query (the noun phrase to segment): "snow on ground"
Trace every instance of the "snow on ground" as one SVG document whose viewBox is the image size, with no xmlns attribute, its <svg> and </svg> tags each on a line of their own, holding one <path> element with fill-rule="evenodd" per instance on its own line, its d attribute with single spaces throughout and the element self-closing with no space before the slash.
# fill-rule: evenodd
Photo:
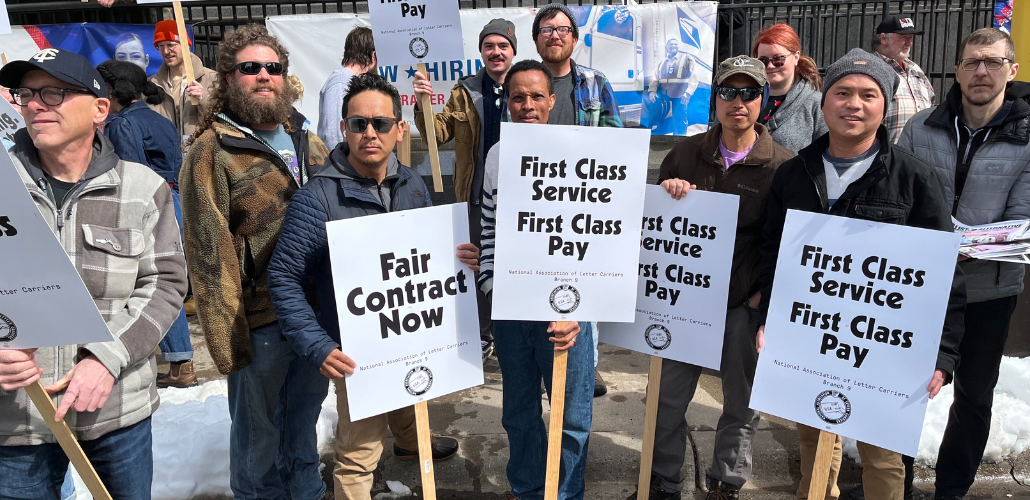
<svg viewBox="0 0 1030 500">
<path fill-rule="evenodd" d="M 390 491 L 377 494 L 374 498 L 374 500 L 394 499 L 406 497 L 412 495 L 412 491 L 405 485 L 398 481 L 386 481 L 388 487 Z"/>
</svg>

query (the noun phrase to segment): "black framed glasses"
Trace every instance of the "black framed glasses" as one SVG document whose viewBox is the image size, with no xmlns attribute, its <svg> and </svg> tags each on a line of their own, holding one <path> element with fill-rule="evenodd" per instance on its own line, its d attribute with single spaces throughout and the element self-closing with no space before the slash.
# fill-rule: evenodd
<svg viewBox="0 0 1030 500">
<path fill-rule="evenodd" d="M 28 105 L 38 93 L 43 103 L 52 106 L 57 106 L 62 104 L 67 94 L 79 94 L 92 95 L 92 92 L 84 90 L 48 86 L 36 89 L 25 87 L 14 88 L 10 90 L 14 103 L 23 107 Z"/>
<path fill-rule="evenodd" d="M 763 89 L 758 87 L 734 88 L 730 87 L 718 86 L 716 88 L 716 94 L 721 100 L 732 101 L 739 95 L 744 102 L 749 102 L 761 97 L 763 93 Z"/>
<path fill-rule="evenodd" d="M 974 58 L 961 59 L 957 65 L 964 71 L 976 71 L 982 63 L 988 70 L 994 71 L 1002 68 L 1006 62 L 1011 62 L 1010 59 L 1003 57 L 989 57 L 980 59 Z"/>
<path fill-rule="evenodd" d="M 252 61 L 248 61 L 237 64 L 233 68 L 234 71 L 238 71 L 242 74 L 247 75 L 258 75 L 263 67 L 269 75 L 282 75 L 284 71 L 284 66 L 278 62 L 266 62 L 264 63 Z"/>
<path fill-rule="evenodd" d="M 348 130 L 353 133 L 364 133 L 367 129 L 368 125 L 371 124 L 374 130 L 378 133 L 386 133 L 390 132 L 399 119 L 388 117 L 379 117 L 369 118 L 361 116 L 353 116 L 344 119 Z"/>
<path fill-rule="evenodd" d="M 572 26 L 558 26 L 556 27 L 543 27 L 539 28 L 539 33 L 546 37 L 550 37 L 552 33 L 558 32 L 559 37 L 563 38 L 572 32 Z"/>
<path fill-rule="evenodd" d="M 782 67 L 785 63 L 786 59 L 789 54 L 782 55 L 776 55 L 771 58 L 763 56 L 757 58 L 766 68 L 771 63 L 773 67 Z"/>
</svg>

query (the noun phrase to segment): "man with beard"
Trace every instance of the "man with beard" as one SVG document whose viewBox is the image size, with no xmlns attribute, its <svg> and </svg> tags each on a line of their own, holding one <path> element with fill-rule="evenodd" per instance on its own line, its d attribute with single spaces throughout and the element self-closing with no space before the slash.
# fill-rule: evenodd
<svg viewBox="0 0 1030 500">
<path fill-rule="evenodd" d="M 886 117 L 885 121 L 891 141 L 896 143 L 908 120 L 920 111 L 933 105 L 935 94 L 931 83 L 919 66 L 909 58 L 915 35 L 922 35 L 924 31 L 916 29 L 913 18 L 895 15 L 886 17 L 877 27 L 873 45 L 874 52 L 880 56 L 899 76 L 899 86 Z"/>
<path fill-rule="evenodd" d="M 149 79 L 161 89 L 162 102 L 150 107 L 174 123 L 183 142 L 195 132 L 203 110 L 202 106 L 192 104 L 191 97 L 195 97 L 200 100 L 202 105 L 206 105 L 205 97 L 211 96 L 218 79 L 216 72 L 204 67 L 199 57 L 182 47 L 174 19 L 157 22 L 154 34 L 154 46 L 162 55 L 163 63 L 155 74 Z M 186 81 L 185 67 L 186 59 L 184 52 L 188 55 L 196 80 L 192 82 Z M 187 39 L 188 45 L 192 47 L 192 39 Z"/>
<path fill-rule="evenodd" d="M 212 357 L 220 373 L 228 375 L 229 410 L 232 418 L 230 437 L 230 483 L 236 499 L 321 499 L 326 487 L 320 476 L 315 424 L 328 390 L 328 379 L 295 353 L 281 333 L 269 298 L 266 268 L 276 244 L 290 198 L 328 158 L 327 149 L 292 105 L 298 98 L 298 89 L 283 83 L 289 66 L 288 52 L 263 26 L 252 24 L 227 33 L 219 46 L 216 84 L 209 108 L 193 137 L 180 176 L 186 252 L 200 320 Z"/>
</svg>

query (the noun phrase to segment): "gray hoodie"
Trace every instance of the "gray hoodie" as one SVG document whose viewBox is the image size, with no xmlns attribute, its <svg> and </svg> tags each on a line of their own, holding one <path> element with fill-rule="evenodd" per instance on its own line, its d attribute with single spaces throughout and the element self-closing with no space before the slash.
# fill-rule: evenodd
<svg viewBox="0 0 1030 500">
<path fill-rule="evenodd" d="M 811 144 L 814 140 L 828 132 L 828 128 L 824 120 L 820 105 L 821 93 L 813 88 L 806 81 L 798 79 L 790 89 L 779 109 L 774 113 L 768 122 L 764 123 L 774 141 L 790 150 L 797 152 Z"/>
</svg>

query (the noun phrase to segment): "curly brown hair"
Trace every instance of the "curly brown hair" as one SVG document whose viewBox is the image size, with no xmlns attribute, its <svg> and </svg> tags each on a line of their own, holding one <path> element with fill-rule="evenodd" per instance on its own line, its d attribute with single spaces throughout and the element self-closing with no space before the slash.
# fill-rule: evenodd
<svg viewBox="0 0 1030 500">
<path fill-rule="evenodd" d="M 284 69 L 284 86 L 289 69 L 289 52 L 273 35 L 269 34 L 265 26 L 258 24 L 248 24 L 234 30 L 227 32 L 218 47 L 218 57 L 215 68 L 218 76 L 214 89 L 210 98 L 210 105 L 201 118 L 197 129 L 189 140 L 190 145 L 217 120 L 217 115 L 222 113 L 225 103 L 224 97 L 228 83 L 226 77 L 233 72 L 237 63 L 236 58 L 237 53 L 246 47 L 255 45 L 266 46 L 275 51 Z M 283 125 L 287 133 L 293 133 L 292 128 L 287 120 Z"/>
</svg>

